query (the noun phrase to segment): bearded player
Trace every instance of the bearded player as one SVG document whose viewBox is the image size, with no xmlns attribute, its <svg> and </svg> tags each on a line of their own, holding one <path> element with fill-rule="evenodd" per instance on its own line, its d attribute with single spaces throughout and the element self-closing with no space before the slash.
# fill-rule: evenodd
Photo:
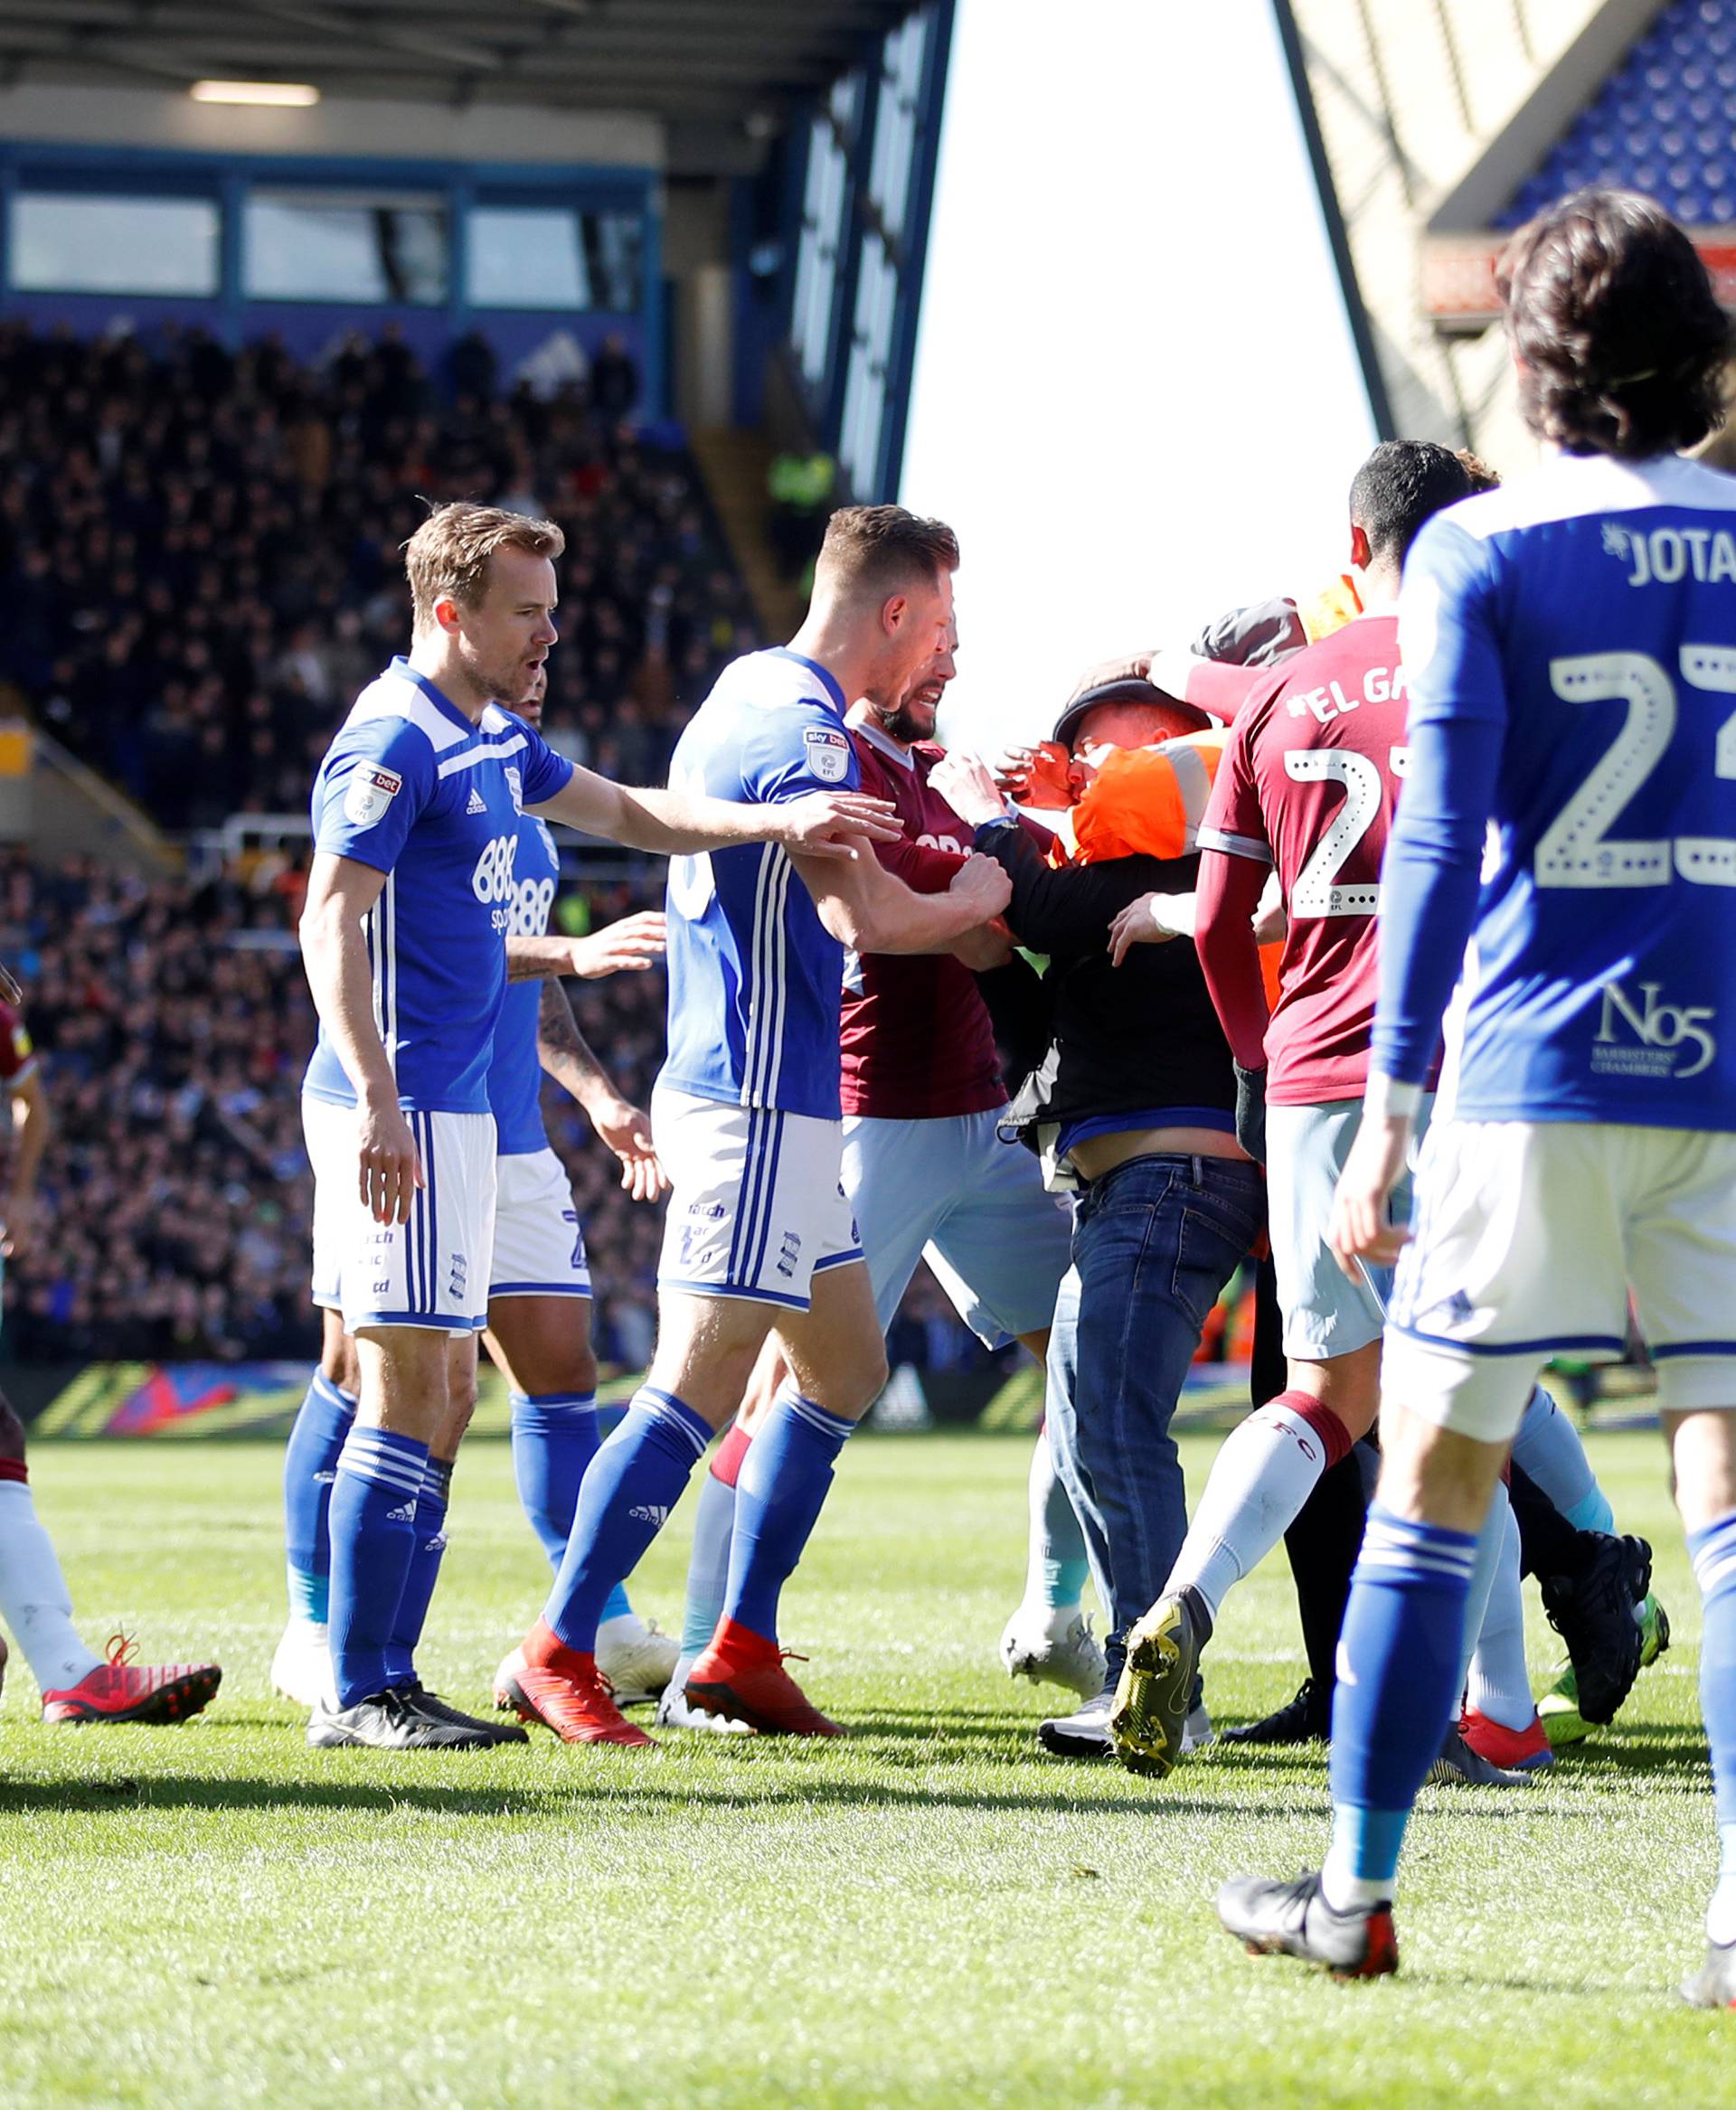
<svg viewBox="0 0 1736 2110">
<path fill-rule="evenodd" d="M 817 1520 L 841 1446 L 882 1388 L 886 1365 L 870 1283 L 843 1188 L 838 1049 L 844 950 L 926 950 L 948 945 L 999 913 L 1009 890 L 982 860 L 967 861 L 943 895 L 919 896 L 885 871 L 865 845 L 858 861 L 826 871 L 807 856 L 760 852 L 684 859 L 672 868 L 669 889 L 669 1050 L 653 1101 L 654 1136 L 673 1186 L 659 1275 L 659 1341 L 645 1386 L 586 1474 L 561 1575 L 506 1690 L 522 1712 L 573 1742 L 648 1743 L 619 1713 L 596 1670 L 595 1629 L 608 1591 L 630 1572 L 666 1519 L 712 1435 L 733 1417 L 764 1342 L 775 1329 L 791 1372 L 741 1472 L 724 1618 L 684 1688 L 690 1702 L 767 1732 L 836 1734 L 783 1670 L 776 1627 L 779 1594 Z M 896 698 L 937 649 L 950 623 L 957 544 L 949 529 L 894 506 L 844 508 L 828 523 L 808 615 L 789 648 L 750 654 L 729 666 L 678 742 L 671 779 L 770 809 L 820 788 L 855 787 L 859 772 L 844 718 L 851 697 Z"/>
<path fill-rule="evenodd" d="M 882 1335 L 891 1325 L 920 1260 L 925 1258 L 964 1322 L 993 1350 L 1016 1338 L 1043 1365 L 1057 1289 L 1069 1263 L 1070 1224 L 1028 1153 L 1001 1142 L 997 1126 L 1006 1101 L 989 1012 L 972 970 L 998 968 L 1011 951 L 1006 938 L 988 929 L 937 954 L 855 954 L 847 958 L 841 1023 L 844 1192 L 854 1211 Z M 892 802 L 906 833 L 879 851 L 882 863 L 918 893 L 943 893 L 967 859 L 970 831 L 929 781 L 942 751 L 934 743 L 939 707 L 956 670 L 956 625 L 901 694 L 888 703 L 860 698 L 847 716 L 863 787 Z M 1004 1633 L 1000 1654 L 1011 1675 L 1062 1683 L 1083 1696 L 1101 1691 L 1105 1664 L 1080 1604 L 1089 1568 L 1083 1536 L 1055 1470 L 1045 1433 L 1039 1436 L 1028 1480 L 1029 1558 L 1024 1597 Z M 772 1360 L 757 1370 L 747 1405 L 717 1451 L 700 1491 L 684 1620 L 683 1660 L 657 1716 L 662 1726 L 713 1729 L 721 1719 L 689 1707 L 680 1688 L 723 1615 L 738 1479 L 753 1436 L 785 1372 Z"/>
</svg>

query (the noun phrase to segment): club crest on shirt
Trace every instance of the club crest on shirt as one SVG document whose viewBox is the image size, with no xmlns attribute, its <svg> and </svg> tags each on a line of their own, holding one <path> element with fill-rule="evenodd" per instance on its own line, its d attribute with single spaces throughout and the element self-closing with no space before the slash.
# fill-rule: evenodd
<svg viewBox="0 0 1736 2110">
<path fill-rule="evenodd" d="M 822 783 L 837 784 L 845 780 L 850 767 L 851 749 L 848 736 L 839 730 L 816 727 L 804 728 L 803 738 L 806 758 L 809 772 Z"/>
<path fill-rule="evenodd" d="M 352 775 L 344 796 L 344 811 L 346 819 L 358 827 L 368 827 L 378 821 L 401 788 L 403 779 L 399 773 L 378 765 L 362 765 Z"/>
<path fill-rule="evenodd" d="M 522 772 L 515 766 L 506 765 L 504 772 L 515 814 L 522 814 L 524 809 Z"/>
</svg>

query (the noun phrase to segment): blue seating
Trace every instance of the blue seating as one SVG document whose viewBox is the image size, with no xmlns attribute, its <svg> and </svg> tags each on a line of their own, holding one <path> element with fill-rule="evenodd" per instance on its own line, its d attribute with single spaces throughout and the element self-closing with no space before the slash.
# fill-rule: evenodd
<svg viewBox="0 0 1736 2110">
<path fill-rule="evenodd" d="M 1690 226 L 1722 226 L 1736 220 L 1736 0 L 1674 0 L 1494 220 L 1498 228 L 1514 227 L 1564 194 L 1591 184 L 1618 184 L 1647 193 Z"/>
</svg>

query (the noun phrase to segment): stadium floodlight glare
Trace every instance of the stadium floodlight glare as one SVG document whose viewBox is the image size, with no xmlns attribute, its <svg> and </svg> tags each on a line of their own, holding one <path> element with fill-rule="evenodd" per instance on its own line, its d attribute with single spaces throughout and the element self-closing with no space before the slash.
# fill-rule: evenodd
<svg viewBox="0 0 1736 2110">
<path fill-rule="evenodd" d="M 193 83 L 190 92 L 193 99 L 205 103 L 300 108 L 315 106 L 320 99 L 320 89 L 312 84 L 269 81 L 204 80 Z"/>
</svg>

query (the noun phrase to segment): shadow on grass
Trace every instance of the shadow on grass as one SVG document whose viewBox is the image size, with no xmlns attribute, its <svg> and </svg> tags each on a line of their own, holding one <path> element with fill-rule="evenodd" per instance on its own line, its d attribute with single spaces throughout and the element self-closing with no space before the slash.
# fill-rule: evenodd
<svg viewBox="0 0 1736 2110">
<path fill-rule="evenodd" d="M 126 1813 L 161 1810 L 392 1813 L 409 1807 L 434 1817 L 555 1817 L 590 1805 L 618 1817 L 625 1804 L 679 1810 L 686 1820 L 708 1811 L 750 1812 L 788 1807 L 896 1809 L 1155 1817 L 1171 1820 L 1283 1815 L 1294 1806 L 1280 1797 L 1215 1797 L 1164 1791 L 1080 1794 L 1069 1793 L 1065 1769 L 1033 1766 L 1029 1792 L 902 1786 L 882 1780 L 844 1780 L 784 1766 L 785 1746 L 776 1773 L 768 1771 L 758 1785 L 618 1753 L 576 1756 L 571 1780 L 522 1788 L 501 1783 L 448 1785 L 422 1779 L 281 1779 L 254 1776 L 122 1775 L 103 1782 L 0 1779 L 0 1818 L 54 1813 Z M 749 1751 L 740 1750 L 738 1762 L 754 1765 Z"/>
</svg>

